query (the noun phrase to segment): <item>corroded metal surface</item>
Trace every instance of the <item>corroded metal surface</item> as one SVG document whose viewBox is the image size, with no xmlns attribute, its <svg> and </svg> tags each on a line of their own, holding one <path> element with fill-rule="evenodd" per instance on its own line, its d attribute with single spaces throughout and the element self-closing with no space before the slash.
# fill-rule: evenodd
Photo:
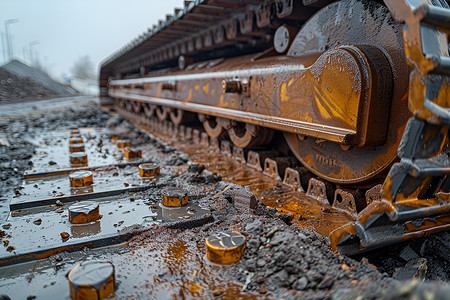
<svg viewBox="0 0 450 300">
<path fill-rule="evenodd" d="M 244 162 L 244 154 L 251 150 L 247 159 L 253 168 L 260 169 L 264 162 L 264 173 L 276 180 L 282 180 L 286 166 L 272 157 L 261 160 L 251 148 L 269 145 L 285 153 L 290 149 L 302 165 L 301 170 L 294 164 L 285 177 L 285 182 L 298 190 L 307 190 L 307 195 L 338 211 L 342 211 L 352 218 L 352 222 L 333 232 L 331 239 L 333 247 L 353 253 L 448 227 L 447 222 L 449 191 L 448 126 L 450 122 L 448 87 L 450 63 L 448 52 L 449 8 L 445 1 L 362 1 L 351 0 L 331 1 L 261 1 L 245 5 L 204 1 L 197 1 L 162 27 L 114 56 L 103 64 L 101 82 L 104 96 L 115 98 L 116 108 L 120 113 L 142 125 L 154 127 L 162 126 L 165 133 L 174 129 L 166 123 L 169 118 L 174 126 L 202 124 L 205 131 L 203 135 L 198 128 L 183 130 L 184 138 L 199 143 L 201 136 L 224 140 L 228 138 L 237 148 L 231 148 L 228 141 L 220 141 L 221 152 Z M 171 32 L 178 34 L 178 23 L 189 19 L 194 11 L 207 18 L 214 29 L 226 16 L 230 19 L 219 35 L 206 31 L 186 34 L 187 47 L 177 46 L 178 41 L 160 42 L 157 37 Z M 383 228 L 396 227 L 391 236 L 384 239 L 380 233 Z M 235 41 L 250 43 L 241 46 L 242 53 L 235 52 Z M 229 17 L 240 8 L 246 17 Z M 158 43 L 152 48 L 144 48 L 148 43 Z M 192 118 L 185 120 L 182 110 Z M 207 55 L 206 50 L 213 50 L 215 54 Z M 234 45 L 224 51 L 226 43 Z M 257 19 L 249 21 L 252 15 Z"/>
<path fill-rule="evenodd" d="M 450 228 L 450 215 L 448 175 L 450 171 L 450 162 L 448 158 L 448 126 L 450 122 L 448 88 L 450 69 L 448 62 L 449 47 L 446 35 L 450 26 L 450 9 L 445 1 L 436 1 L 432 3 L 404 0 L 400 1 L 385 1 L 395 20 L 406 24 L 403 35 L 406 55 L 411 67 L 409 91 L 408 97 L 409 109 L 414 115 L 408 122 L 398 149 L 400 162 L 393 165 L 383 185 L 380 195 L 381 201 L 371 201 L 365 209 L 358 214 L 356 222 L 348 224 L 334 231 L 330 237 L 333 247 L 350 254 L 401 241 L 413 237 L 425 236 L 434 231 L 446 230 Z"/>
<path fill-rule="evenodd" d="M 242 148 L 270 143 L 272 132 L 259 127 L 270 128 L 283 131 L 290 147 L 299 160 L 313 172 L 328 180 L 346 184 L 367 181 L 386 169 L 394 161 L 402 130 L 410 113 L 406 108 L 407 68 L 403 52 L 401 33 L 402 26 L 395 24 L 389 16 L 386 8 L 376 3 L 365 5 L 356 1 L 343 1 L 326 7 L 309 20 L 300 30 L 286 55 L 250 56 L 200 63 L 191 69 L 175 70 L 168 69 L 162 74 L 157 73 L 137 78 L 109 80 L 109 95 L 117 99 L 117 106 L 149 118 L 155 113 L 161 121 L 166 119 L 169 111 L 183 110 L 202 114 L 198 117 L 211 137 L 223 136 L 225 131 L 233 143 Z M 373 32 L 370 28 L 375 25 L 384 30 Z M 351 34 L 362 28 L 366 31 L 359 35 Z M 357 164 L 353 161 L 355 156 L 360 158 Z M 297 135 L 310 138 L 297 139 Z M 337 21 L 341 26 L 333 26 Z"/>
</svg>

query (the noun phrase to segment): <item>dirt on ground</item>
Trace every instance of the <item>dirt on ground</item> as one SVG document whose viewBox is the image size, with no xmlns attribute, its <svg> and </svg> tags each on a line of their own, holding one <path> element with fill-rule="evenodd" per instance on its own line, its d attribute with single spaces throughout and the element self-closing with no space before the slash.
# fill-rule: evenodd
<svg viewBox="0 0 450 300">
<path fill-rule="evenodd" d="M 192 297 L 182 293 L 189 282 L 189 289 L 194 288 L 197 298 L 233 298 L 234 294 L 244 298 L 291 299 L 450 299 L 450 286 L 446 283 L 449 279 L 449 233 L 442 233 L 354 258 L 344 256 L 331 249 L 327 237 L 323 237 L 312 231 L 289 223 L 289 219 L 276 211 L 259 203 L 255 210 L 236 208 L 233 204 L 231 193 L 238 191 L 246 192 L 246 188 L 223 181 L 200 165 L 190 161 L 188 156 L 163 143 L 161 139 L 147 135 L 119 116 L 111 116 L 104 112 L 94 102 L 84 107 L 77 107 L 49 113 L 40 112 L 21 118 L 5 120 L 0 123 L 0 203 L 2 212 L 0 224 L 4 222 L 9 201 L 23 180 L 23 172 L 30 167 L 29 160 L 37 145 L 33 142 L 42 132 L 73 127 L 100 127 L 105 126 L 126 128 L 144 143 L 154 143 L 165 155 L 163 159 L 154 159 L 156 163 L 163 162 L 167 165 L 187 166 L 188 172 L 169 178 L 165 187 L 185 185 L 209 190 L 217 198 L 206 197 L 196 200 L 199 207 L 210 211 L 213 221 L 201 224 L 197 227 L 186 221 L 179 226 L 162 224 L 139 230 L 139 234 L 127 243 L 131 250 L 125 254 L 138 262 L 135 252 L 148 253 L 154 245 L 164 245 L 169 241 L 184 240 L 179 249 L 168 249 L 173 252 L 186 250 L 191 247 L 200 253 L 205 253 L 204 239 L 212 233 L 222 230 L 237 230 L 246 237 L 246 249 L 240 261 L 225 268 L 187 262 L 196 271 L 188 274 L 181 265 L 165 263 L 152 276 L 151 283 L 145 282 L 155 291 L 159 289 L 173 289 L 175 298 Z M 403 281 L 394 279 L 402 266 L 414 259 L 419 263 L 428 263 L 428 271 L 421 279 Z M 128 266 L 117 264 L 119 285 L 116 296 L 120 299 L 129 295 L 132 300 L 148 297 L 148 290 L 138 288 L 129 291 L 119 270 Z M 127 276 L 136 276 L 136 285 L 141 282 L 140 274 L 145 265 L 137 265 Z M 142 193 L 149 199 L 156 199 L 161 187 L 157 186 Z M 234 283 L 228 286 L 236 290 L 228 291 L 216 283 L 222 281 Z M 158 294 L 149 294 L 158 299 Z"/>
</svg>

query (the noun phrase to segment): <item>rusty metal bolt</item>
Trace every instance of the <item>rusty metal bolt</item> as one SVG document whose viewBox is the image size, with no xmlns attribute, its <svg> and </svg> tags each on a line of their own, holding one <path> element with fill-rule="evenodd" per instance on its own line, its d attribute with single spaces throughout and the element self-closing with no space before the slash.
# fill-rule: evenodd
<svg viewBox="0 0 450 300">
<path fill-rule="evenodd" d="M 74 224 L 84 224 L 96 221 L 96 220 L 100 219 L 99 206 L 98 202 L 92 201 L 83 201 L 70 205 L 68 209 L 69 211 L 69 221 Z"/>
<path fill-rule="evenodd" d="M 71 128 L 71 132 L 70 130 L 71 135 L 80 135 L 80 131 L 79 129 L 74 127 L 75 128 Z"/>
<path fill-rule="evenodd" d="M 156 176 L 160 174 L 160 169 L 159 165 L 150 163 L 139 164 L 139 173 L 141 177 L 152 177 Z"/>
<path fill-rule="evenodd" d="M 127 147 L 131 147 L 131 142 L 124 140 L 117 140 L 117 147 L 123 149 Z"/>
<path fill-rule="evenodd" d="M 208 260 L 214 263 L 221 264 L 231 264 L 239 261 L 243 254 L 245 249 L 246 238 L 238 232 L 234 231 L 223 231 L 214 234 L 206 238 L 205 242 L 207 247 L 207 256 Z"/>
<path fill-rule="evenodd" d="M 162 191 L 163 199 L 163 205 L 169 207 L 180 207 L 187 204 L 188 202 L 188 198 L 187 194 L 184 190 L 180 189 L 167 189 Z"/>
<path fill-rule="evenodd" d="M 115 278 L 115 269 L 113 263 L 106 261 L 92 261 L 88 262 L 83 262 L 74 267 L 68 274 L 67 277 L 69 281 L 70 293 L 71 299 L 76 300 L 105 299 L 114 292 L 116 287 Z"/>
<path fill-rule="evenodd" d="M 141 158 L 142 154 L 142 151 L 139 149 L 134 148 L 130 147 L 126 147 L 125 150 L 125 157 L 130 159 L 137 158 Z"/>
<path fill-rule="evenodd" d="M 75 153 L 70 153 L 69 157 L 71 165 L 86 165 L 88 161 L 87 154 L 84 152 L 73 152 Z"/>
<path fill-rule="evenodd" d="M 223 80 L 222 83 L 222 89 L 223 93 L 240 93 L 241 91 L 241 82 L 236 80 Z"/>
<path fill-rule="evenodd" d="M 178 62 L 178 66 L 180 70 L 184 70 L 186 66 L 186 60 L 184 56 L 182 54 L 180 57 L 179 55 Z"/>
<path fill-rule="evenodd" d="M 81 137 L 73 136 L 75 137 L 71 137 L 69 140 L 69 144 L 71 145 L 78 144 L 83 144 L 83 141 Z"/>
<path fill-rule="evenodd" d="M 69 150 L 71 153 L 78 152 L 83 152 L 85 151 L 85 147 L 84 144 L 74 144 L 69 146 Z"/>
<path fill-rule="evenodd" d="M 69 175 L 70 183 L 71 187 L 84 187 L 89 186 L 93 184 L 93 173 L 90 171 L 85 170 L 81 171 L 76 171 Z"/>
</svg>

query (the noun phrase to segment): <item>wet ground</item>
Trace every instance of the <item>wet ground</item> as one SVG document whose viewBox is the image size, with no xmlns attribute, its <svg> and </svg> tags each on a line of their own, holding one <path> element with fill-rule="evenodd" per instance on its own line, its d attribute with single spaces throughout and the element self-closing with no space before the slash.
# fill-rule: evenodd
<svg viewBox="0 0 450 300">
<path fill-rule="evenodd" d="M 156 134 L 148 135 L 117 116 L 111 116 L 99 110 L 93 101 L 70 109 L 62 106 L 58 110 L 34 112 L 25 116 L 1 120 L 0 127 L 3 134 L 0 147 L 1 205 L 0 214 L 3 266 L 0 273 L 0 293 L 19 300 L 33 295 L 40 299 L 51 299 L 55 294 L 69 300 L 68 282 L 65 274 L 79 262 L 100 259 L 111 261 L 116 267 L 117 290 L 111 298 L 118 299 L 248 298 L 363 299 L 408 299 L 413 294 L 431 295 L 438 299 L 449 299 L 450 289 L 446 284 L 420 280 L 401 282 L 391 277 L 413 259 L 425 258 L 429 272 L 424 277 L 445 281 L 449 279 L 448 233 L 440 234 L 425 240 L 413 242 L 353 259 L 332 251 L 325 237 L 331 227 L 347 222 L 345 218 L 324 208 L 318 202 L 290 189 L 276 181 L 227 157 L 219 157 L 192 143 L 188 144 Z M 33 174 L 45 169 L 54 171 L 67 169 L 67 151 L 65 147 L 71 126 L 81 128 L 82 136 L 89 139 L 93 168 L 107 163 L 108 169 L 94 169 L 94 192 L 116 188 L 144 188 L 113 195 L 101 194 L 94 197 L 92 192 L 74 195 L 90 195 L 100 206 L 101 220 L 88 225 L 74 225 L 67 222 L 68 206 L 74 202 L 65 173 L 54 177 L 29 180 L 22 184 L 24 171 Z M 232 229 L 243 233 L 247 239 L 245 254 L 239 262 L 228 266 L 215 265 L 206 259 L 205 238 L 216 231 Z M 110 129 L 143 149 L 143 160 L 161 165 L 161 175 L 154 180 L 146 181 L 137 176 L 135 161 L 125 161 L 111 140 Z M 160 205 L 162 189 L 183 187 L 189 193 L 189 205 L 180 209 L 171 209 Z M 235 207 L 232 202 L 232 192 L 248 192 L 244 185 L 257 194 L 261 202 L 254 211 Z M 265 205 L 291 213 L 293 222 L 287 225 L 284 217 Z M 10 213 L 10 203 L 20 202 L 33 204 Z M 70 233 L 67 241 L 61 241 L 60 232 Z M 61 150 L 55 152 L 42 150 L 50 145 Z M 48 250 L 66 246 L 58 254 Z M 39 260 L 27 254 L 40 252 Z M 104 153 L 97 156 L 98 147 Z M 51 198 L 52 203 L 40 201 Z"/>
</svg>

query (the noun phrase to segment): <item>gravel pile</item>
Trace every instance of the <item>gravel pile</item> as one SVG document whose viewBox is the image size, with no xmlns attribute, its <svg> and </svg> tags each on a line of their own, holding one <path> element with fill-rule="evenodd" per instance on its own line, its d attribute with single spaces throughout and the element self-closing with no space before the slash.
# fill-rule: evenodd
<svg viewBox="0 0 450 300">
<path fill-rule="evenodd" d="M 22 102 L 22 101 L 44 99 L 59 97 L 72 96 L 78 93 L 74 90 L 54 81 L 46 74 L 36 69 L 30 67 L 16 60 L 14 60 L 0 68 L 0 104 Z"/>
<path fill-rule="evenodd" d="M 205 199 L 202 206 L 212 209 L 216 222 L 199 230 L 198 235 L 205 231 L 205 236 L 219 230 L 239 229 L 247 238 L 246 249 L 243 257 L 230 271 L 229 277 L 235 278 L 245 286 L 245 290 L 262 296 L 269 295 L 286 299 L 296 299 L 300 297 L 307 299 L 351 299 L 359 295 L 366 299 L 375 299 L 385 297 L 387 289 L 395 285 L 396 281 L 388 276 L 377 271 L 376 267 L 364 260 L 360 262 L 344 256 L 331 250 L 327 239 L 318 235 L 311 231 L 293 225 L 289 226 L 283 221 L 281 216 L 274 216 L 273 212 L 259 204 L 256 210 L 256 214 L 248 210 L 238 210 L 233 206 L 232 200 L 225 192 L 223 197 L 219 197 L 212 202 Z M 220 192 L 227 184 L 220 181 L 215 192 Z M 245 191 L 245 187 L 233 186 L 234 191 L 241 189 Z"/>
</svg>

